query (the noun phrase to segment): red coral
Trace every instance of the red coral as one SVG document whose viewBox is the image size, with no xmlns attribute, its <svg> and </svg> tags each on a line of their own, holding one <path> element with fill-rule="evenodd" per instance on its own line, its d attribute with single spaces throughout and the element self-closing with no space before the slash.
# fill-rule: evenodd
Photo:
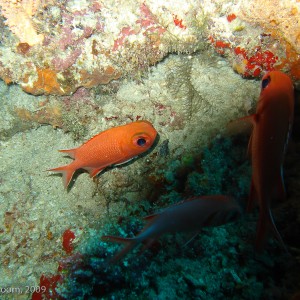
<svg viewBox="0 0 300 300">
<path fill-rule="evenodd" d="M 177 15 L 173 15 L 173 19 L 175 26 L 177 26 L 183 29 L 184 29 L 188 28 L 182 23 L 183 21 L 182 19 L 178 19 Z"/>
<path fill-rule="evenodd" d="M 269 50 L 262 50 L 262 47 L 258 46 L 252 51 L 255 54 L 249 55 L 250 51 L 240 47 L 233 47 L 231 43 L 220 40 L 216 40 L 211 36 L 209 36 L 209 40 L 219 54 L 225 55 L 225 50 L 229 50 L 226 53 L 234 57 L 234 69 L 240 74 L 246 77 L 259 77 L 262 71 L 269 71 L 274 70 L 274 66 L 278 61 L 279 58 L 273 53 Z"/>
<path fill-rule="evenodd" d="M 221 40 L 216 40 L 211 36 L 209 36 L 209 40 L 211 43 L 215 48 L 218 53 L 222 55 L 225 53 L 225 49 L 227 48 L 231 48 L 231 44 L 227 42 L 225 42 Z"/>
<path fill-rule="evenodd" d="M 231 22 L 236 19 L 236 15 L 233 13 L 228 15 L 227 16 L 227 21 L 230 22 Z"/>
<path fill-rule="evenodd" d="M 245 67 L 244 71 L 242 75 L 247 76 L 245 77 L 251 76 L 256 77 L 260 76 L 262 70 L 269 71 L 274 70 L 274 66 L 277 61 L 278 61 L 278 57 L 274 55 L 271 51 L 268 50 L 262 51 L 261 47 L 257 47 L 255 50 L 253 55 L 249 57 L 245 49 L 238 47 L 237 46 L 234 50 L 235 54 L 242 57 L 242 60 L 241 60 Z"/>
<path fill-rule="evenodd" d="M 75 235 L 74 232 L 69 229 L 67 229 L 63 234 L 63 243 L 62 241 L 63 248 L 66 252 L 67 254 L 71 254 L 74 249 L 72 244 L 74 239 L 75 239 Z"/>
<path fill-rule="evenodd" d="M 215 47 L 218 48 L 230 48 L 231 44 L 230 46 L 230 43 L 227 43 L 220 40 L 217 40 L 215 43 Z"/>
<path fill-rule="evenodd" d="M 40 281 L 39 288 L 36 288 L 36 290 L 32 295 L 32 300 L 53 299 L 64 299 L 58 295 L 56 291 L 57 284 L 61 282 L 63 280 L 62 279 L 61 275 L 52 275 L 47 277 L 43 274 L 40 278 Z"/>
<path fill-rule="evenodd" d="M 246 50 L 242 48 L 238 47 L 234 48 L 234 51 L 236 55 L 242 55 L 245 59 L 247 55 L 246 53 Z"/>
</svg>

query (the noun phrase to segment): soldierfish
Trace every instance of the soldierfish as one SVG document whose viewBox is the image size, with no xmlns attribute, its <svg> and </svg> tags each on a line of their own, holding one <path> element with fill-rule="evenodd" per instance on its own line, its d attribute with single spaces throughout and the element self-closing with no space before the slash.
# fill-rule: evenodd
<svg viewBox="0 0 300 300">
<path fill-rule="evenodd" d="M 167 233 L 188 232 L 195 233 L 200 231 L 204 227 L 220 226 L 234 220 L 238 219 L 241 215 L 241 209 L 235 200 L 231 197 L 220 195 L 208 195 L 210 196 L 195 197 L 188 199 L 165 209 L 161 212 L 144 218 L 147 222 L 147 223 L 143 230 L 136 236 L 132 238 L 125 238 L 113 236 L 102 236 L 103 241 L 122 243 L 126 246 L 112 258 L 111 262 L 115 263 L 128 253 L 132 249 L 140 243 L 145 242 L 143 249 L 147 248 L 157 239 L 162 235 Z"/>
<path fill-rule="evenodd" d="M 147 121 L 137 121 L 125 125 L 111 128 L 96 135 L 79 147 L 77 148 L 65 150 L 58 150 L 61 152 L 66 153 L 75 160 L 68 165 L 48 170 L 49 171 L 62 173 L 64 186 L 66 188 L 69 184 L 74 173 L 78 169 L 84 169 L 89 172 L 90 177 L 94 177 L 105 168 L 111 165 L 122 164 L 148 150 L 153 144 L 157 136 L 157 132 L 151 123 Z"/>
<path fill-rule="evenodd" d="M 282 168 L 286 146 L 293 122 L 294 108 L 294 93 L 292 81 L 288 76 L 281 72 L 277 71 L 271 71 L 262 77 L 261 91 L 256 111 L 256 113 L 242 119 L 251 121 L 253 128 L 248 147 L 252 162 L 252 179 L 248 207 L 248 212 L 253 207 L 254 201 L 257 201 L 259 206 L 259 219 L 257 225 L 257 232 L 255 246 L 258 251 L 262 250 L 267 238 L 268 231 L 271 230 L 280 243 L 285 248 L 283 241 L 275 225 L 270 208 L 272 199 L 285 199 L 285 191 L 282 173 Z"/>
</svg>

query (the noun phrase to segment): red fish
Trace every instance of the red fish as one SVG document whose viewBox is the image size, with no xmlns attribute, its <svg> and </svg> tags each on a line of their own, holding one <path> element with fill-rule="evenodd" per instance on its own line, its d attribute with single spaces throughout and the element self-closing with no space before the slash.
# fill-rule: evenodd
<svg viewBox="0 0 300 300">
<path fill-rule="evenodd" d="M 241 209 L 235 200 L 231 197 L 220 195 L 209 195 L 211 196 L 194 197 L 181 202 L 167 208 L 160 213 L 148 216 L 145 219 L 147 223 L 143 230 L 134 238 L 125 238 L 113 236 L 102 236 L 103 241 L 122 243 L 126 245 L 120 252 L 115 255 L 111 261 L 115 263 L 128 253 L 132 249 L 140 243 L 145 242 L 143 250 L 149 247 L 157 238 L 166 233 L 189 232 L 195 233 L 200 231 L 204 227 L 220 226 L 234 220 L 238 219 L 241 215 Z"/>
<path fill-rule="evenodd" d="M 252 178 L 248 208 L 250 211 L 255 201 L 257 201 L 259 206 L 259 216 L 255 246 L 258 251 L 261 251 L 266 241 L 269 230 L 273 233 L 278 240 L 285 249 L 282 239 L 275 225 L 270 208 L 272 200 L 285 198 L 285 191 L 282 173 L 282 166 L 284 158 L 285 150 L 291 128 L 293 123 L 294 107 L 294 93 L 292 81 L 288 76 L 281 72 L 277 71 L 271 71 L 265 75 L 262 79 L 260 96 L 255 114 L 249 116 L 243 119 L 248 120 L 253 124 L 252 136 L 251 134 L 248 148 L 252 161 Z"/>
<path fill-rule="evenodd" d="M 74 173 L 77 169 L 84 169 L 88 171 L 91 177 L 95 176 L 104 169 L 109 166 L 124 163 L 146 151 L 152 146 L 157 136 L 157 132 L 150 122 L 146 121 L 137 121 L 125 125 L 112 128 L 102 132 L 93 137 L 78 148 L 58 151 L 66 153 L 75 160 L 68 165 L 48 170 L 49 171 L 58 172 L 63 174 L 63 180 L 64 186 L 66 189 L 71 180 Z"/>
</svg>

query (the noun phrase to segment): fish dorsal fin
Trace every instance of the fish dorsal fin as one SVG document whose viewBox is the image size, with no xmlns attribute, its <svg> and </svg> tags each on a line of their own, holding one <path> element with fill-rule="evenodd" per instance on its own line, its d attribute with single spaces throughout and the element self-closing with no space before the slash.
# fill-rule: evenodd
<svg viewBox="0 0 300 300">
<path fill-rule="evenodd" d="M 241 118 L 239 118 L 228 123 L 225 130 L 225 135 L 230 136 L 236 135 L 244 133 L 250 133 L 251 129 L 252 129 L 255 122 L 255 114 L 251 114 L 253 115 L 246 116 Z"/>
<path fill-rule="evenodd" d="M 203 195 L 202 197 L 200 196 L 191 196 L 191 197 L 184 199 L 178 202 L 173 204 L 170 206 L 168 207 L 173 207 L 179 205 L 180 205 L 187 202 L 197 200 L 195 199 L 203 198 Z"/>
<path fill-rule="evenodd" d="M 77 148 L 72 148 L 74 149 L 59 150 L 58 151 L 63 153 L 67 153 L 71 158 L 75 159 L 75 156 Z"/>
<path fill-rule="evenodd" d="M 96 134 L 89 139 L 84 142 L 80 147 L 81 147 L 86 144 L 93 140 L 93 139 L 97 138 L 105 133 L 107 132 L 105 131 L 107 131 L 114 128 L 115 127 L 108 129 L 107 129 Z"/>
</svg>

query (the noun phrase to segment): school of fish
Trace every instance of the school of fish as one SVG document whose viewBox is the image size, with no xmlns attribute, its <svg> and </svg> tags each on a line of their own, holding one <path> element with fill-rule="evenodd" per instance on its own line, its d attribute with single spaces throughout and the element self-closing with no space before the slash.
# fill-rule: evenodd
<svg viewBox="0 0 300 300">
<path fill-rule="evenodd" d="M 259 207 L 259 218 L 257 224 L 257 232 L 255 246 L 257 251 L 262 250 L 265 244 L 270 231 L 274 234 L 284 249 L 286 249 L 281 237 L 275 225 L 271 211 L 272 200 L 285 199 L 285 191 L 282 173 L 282 167 L 287 143 L 293 123 L 294 109 L 294 95 L 293 84 L 290 78 L 282 72 L 276 71 L 270 71 L 262 78 L 260 95 L 255 114 L 240 119 L 240 121 L 252 123 L 252 133 L 249 141 L 248 150 L 251 156 L 252 168 L 252 177 L 247 210 L 251 210 L 256 202 Z M 125 244 L 124 248 L 112 258 L 110 262 L 117 262 L 126 255 L 129 251 L 142 242 L 145 243 L 143 249 L 147 248 L 158 238 L 165 233 L 184 232 L 198 233 L 204 227 L 219 226 L 238 219 L 242 213 L 240 206 L 232 197 L 221 195 L 209 195 L 187 199 L 175 205 L 165 208 L 162 212 L 146 217 L 147 224 L 139 234 L 132 238 L 126 238 L 107 235 L 102 237 L 103 241 L 120 243 Z M 75 171 L 79 169 L 84 169 L 93 177 L 109 166 L 121 164 L 126 162 L 149 150 L 155 142 L 157 135 L 157 131 L 149 121 L 137 121 L 125 125 L 112 128 L 102 132 L 92 138 L 78 148 L 59 151 L 67 154 L 74 159 L 70 164 L 48 170 L 50 171 L 62 173 L 64 188 L 68 187 Z"/>
</svg>

